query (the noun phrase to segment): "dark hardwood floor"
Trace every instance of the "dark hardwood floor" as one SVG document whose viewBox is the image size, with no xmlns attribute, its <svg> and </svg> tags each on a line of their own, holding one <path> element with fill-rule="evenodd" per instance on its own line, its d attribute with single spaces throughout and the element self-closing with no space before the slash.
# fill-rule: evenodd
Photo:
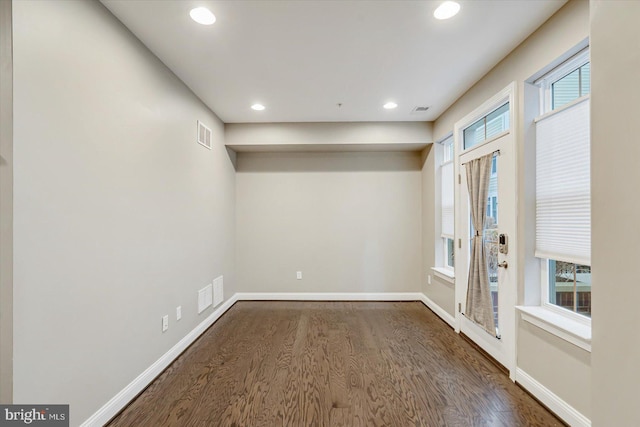
<svg viewBox="0 0 640 427">
<path fill-rule="evenodd" d="M 238 302 L 207 331 L 112 422 L 110 426 L 376 426 L 562 426 L 561 422 L 516 385 L 494 365 L 419 302 Z"/>
</svg>

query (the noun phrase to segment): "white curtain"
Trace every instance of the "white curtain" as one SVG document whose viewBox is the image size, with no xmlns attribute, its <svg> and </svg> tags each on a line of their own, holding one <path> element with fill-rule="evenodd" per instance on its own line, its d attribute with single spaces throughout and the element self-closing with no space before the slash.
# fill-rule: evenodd
<svg viewBox="0 0 640 427">
<path fill-rule="evenodd" d="M 474 229 L 470 260 L 465 315 L 492 335 L 496 335 L 493 306 L 491 295 L 486 252 L 483 233 L 485 227 L 488 195 L 493 155 L 492 153 L 466 163 L 466 172 L 472 224 Z"/>
</svg>

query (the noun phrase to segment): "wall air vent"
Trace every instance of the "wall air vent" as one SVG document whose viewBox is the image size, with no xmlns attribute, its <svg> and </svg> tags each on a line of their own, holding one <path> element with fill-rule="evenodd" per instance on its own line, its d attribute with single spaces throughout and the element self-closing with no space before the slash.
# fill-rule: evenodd
<svg viewBox="0 0 640 427">
<path fill-rule="evenodd" d="M 212 149 L 211 132 L 209 128 L 199 121 L 197 121 L 197 142 L 202 145 L 209 149 Z"/>
<path fill-rule="evenodd" d="M 427 106 L 417 106 L 412 110 L 412 114 L 418 114 L 428 112 L 426 111 L 430 108 Z"/>
</svg>

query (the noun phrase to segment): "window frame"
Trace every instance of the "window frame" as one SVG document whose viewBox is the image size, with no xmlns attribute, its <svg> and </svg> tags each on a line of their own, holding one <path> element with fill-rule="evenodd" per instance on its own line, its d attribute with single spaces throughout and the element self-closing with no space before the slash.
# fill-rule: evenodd
<svg viewBox="0 0 640 427">
<path fill-rule="evenodd" d="M 442 267 L 449 270 L 453 273 L 455 268 L 455 240 L 447 237 L 442 237 L 443 253 L 443 263 Z M 449 239 L 453 242 L 451 257 L 454 261 L 454 265 L 450 265 L 448 262 L 450 258 L 449 247 Z"/>
<path fill-rule="evenodd" d="M 552 95 L 553 84 L 590 62 L 589 45 L 588 45 L 565 61 L 556 66 L 541 77 L 532 83 L 538 86 L 540 93 L 539 112 L 541 117 L 563 109 L 582 101 L 582 99 L 590 96 L 590 94 L 581 96 L 569 103 L 558 107 L 554 109 Z M 550 302 L 549 287 L 549 265 L 550 259 L 546 258 L 538 258 L 540 265 L 541 307 L 591 328 L 591 317 L 570 310 Z"/>
<path fill-rule="evenodd" d="M 442 170 L 443 166 L 454 163 L 454 144 L 453 131 L 439 141 L 437 143 L 442 146 L 441 153 L 438 159 L 439 161 L 438 171 L 439 175 L 439 190 L 440 209 L 442 205 L 442 181 L 443 177 Z M 442 235 L 442 218 L 440 218 L 439 225 L 439 237 L 436 244 L 440 247 L 436 249 L 440 252 L 442 258 L 441 262 L 436 262 L 438 269 L 443 269 L 449 278 L 454 278 L 454 266 L 449 265 L 448 261 L 449 259 L 448 240 L 451 238 Z M 453 253 L 455 258 L 455 238 L 450 239 L 454 242 L 453 249 Z M 455 200 L 454 193 L 451 197 Z"/>
<path fill-rule="evenodd" d="M 478 117 L 462 129 L 461 136 L 460 147 L 461 151 L 460 155 L 462 155 L 485 145 L 510 133 L 513 125 L 512 120 L 511 102 L 509 97 L 503 98 L 502 97 L 499 102 L 494 103 L 490 109 L 488 109 L 489 112 Z M 505 106 L 508 106 L 506 111 L 509 122 L 508 127 L 501 132 L 490 136 L 487 135 L 487 118 Z M 483 121 L 484 135 L 485 135 L 484 139 L 469 147 L 465 147 L 465 131 L 481 121 Z M 491 120 L 497 120 L 500 116 L 493 119 Z"/>
<path fill-rule="evenodd" d="M 577 69 L 590 62 L 589 45 L 564 62 L 555 67 L 543 76 L 536 80 L 533 84 L 539 86 L 540 94 L 540 116 L 562 108 L 561 106 L 553 110 L 552 93 L 553 84 L 565 77 Z M 578 99 L 582 97 L 580 95 Z"/>
<path fill-rule="evenodd" d="M 541 292 L 541 306 L 544 308 L 571 319 L 587 326 L 591 326 L 591 317 L 578 313 L 555 304 L 551 303 L 549 297 L 549 259 L 538 258 L 540 262 Z"/>
</svg>

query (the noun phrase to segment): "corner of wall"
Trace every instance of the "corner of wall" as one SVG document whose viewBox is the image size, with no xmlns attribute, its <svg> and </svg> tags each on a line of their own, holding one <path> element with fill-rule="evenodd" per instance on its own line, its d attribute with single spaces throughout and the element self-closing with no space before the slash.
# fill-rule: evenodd
<svg viewBox="0 0 640 427">
<path fill-rule="evenodd" d="M 10 404 L 13 400 L 13 75 L 12 40 L 12 1 L 0 1 L 0 160 L 0 402 Z"/>
</svg>

